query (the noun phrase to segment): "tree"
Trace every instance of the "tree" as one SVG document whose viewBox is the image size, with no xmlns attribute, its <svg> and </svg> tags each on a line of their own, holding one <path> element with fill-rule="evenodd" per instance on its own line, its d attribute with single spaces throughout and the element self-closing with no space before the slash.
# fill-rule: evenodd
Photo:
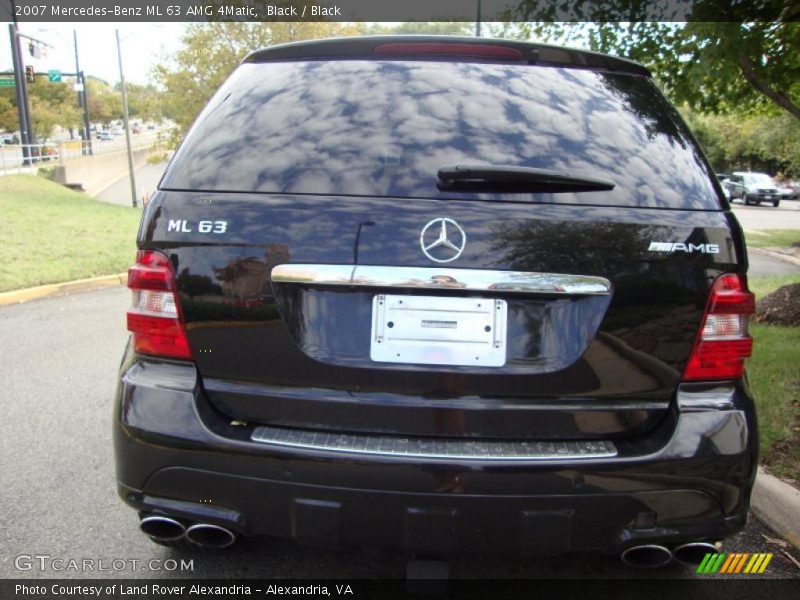
<svg viewBox="0 0 800 600">
<path fill-rule="evenodd" d="M 29 101 L 33 131 L 39 140 L 49 138 L 52 134 L 54 129 L 59 123 L 61 116 L 57 109 L 47 102 L 39 97 L 35 96 L 30 96 Z"/>
<path fill-rule="evenodd" d="M 88 76 L 87 81 L 89 111 L 92 121 L 105 124 L 122 117 L 122 107 L 121 94 L 106 82 L 100 79 Z"/>
<path fill-rule="evenodd" d="M 286 22 L 264 23 L 234 22 L 215 22 L 211 23 L 194 23 L 189 25 L 183 38 L 183 48 L 176 53 L 171 63 L 155 66 L 153 73 L 155 81 L 162 90 L 162 113 L 176 123 L 178 136 L 183 135 L 212 95 L 220 86 L 246 55 L 257 49 L 275 44 L 303 40 L 359 34 L 364 26 L 329 22 Z"/>
<path fill-rule="evenodd" d="M 375 31 L 376 34 L 399 34 L 403 35 L 408 34 L 441 35 L 472 36 L 475 32 L 475 24 L 473 23 L 442 21 L 444 22 L 409 22 L 386 28 L 382 25 L 379 30 Z"/>
<path fill-rule="evenodd" d="M 681 111 L 706 152 L 710 161 L 716 170 L 722 172 L 729 172 L 737 170 L 751 170 L 762 171 L 772 174 L 780 173 L 792 177 L 800 176 L 800 121 L 785 113 L 774 116 L 762 115 L 743 116 L 734 114 L 730 115 L 719 115 L 699 113 L 684 107 Z"/>
<path fill-rule="evenodd" d="M 19 125 L 18 115 L 15 104 L 10 98 L 4 94 L 0 96 L 0 129 L 7 131 L 14 131 L 18 129 Z"/>
<path fill-rule="evenodd" d="M 69 84 L 65 82 L 53 83 L 42 77 L 38 77 L 35 83 L 28 86 L 33 130 L 38 138 L 47 138 L 51 137 L 56 126 L 71 130 L 80 127 L 82 122 L 81 113 L 78 107 L 76 95 Z"/>
<path fill-rule="evenodd" d="M 692 21 L 684 23 L 654 22 L 651 12 L 642 12 L 640 0 L 620 0 L 612 3 L 620 10 L 617 14 L 645 15 L 651 21 L 582 23 L 571 26 L 560 23 L 533 23 L 521 29 L 518 34 L 535 34 L 545 41 L 586 42 L 592 50 L 625 56 L 648 66 L 673 100 L 705 111 L 724 112 L 735 109 L 756 112 L 785 112 L 800 120 L 800 29 L 796 4 L 790 0 L 772 0 L 751 6 L 734 0 L 697 0 L 693 6 Z M 534 0 L 528 0 L 521 12 L 529 18 L 539 15 Z M 756 12 L 759 6 L 764 12 Z"/>
<path fill-rule="evenodd" d="M 58 126 L 68 129 L 79 127 L 81 122 L 81 116 L 77 104 L 76 96 L 68 82 L 58 83 L 49 82 L 45 77 L 37 77 L 36 81 L 27 85 L 33 130 L 37 138 L 47 138 L 53 135 L 54 129 Z M 0 91 L 0 128 L 7 130 L 14 131 L 19 128 L 19 122 L 14 89 Z"/>
<path fill-rule="evenodd" d="M 160 96 L 159 91 L 152 85 L 142 85 L 126 83 L 128 97 L 129 113 L 129 117 L 140 119 L 144 121 L 157 121 L 162 119 L 162 114 Z M 115 91 L 121 95 L 121 90 L 117 84 Z"/>
</svg>

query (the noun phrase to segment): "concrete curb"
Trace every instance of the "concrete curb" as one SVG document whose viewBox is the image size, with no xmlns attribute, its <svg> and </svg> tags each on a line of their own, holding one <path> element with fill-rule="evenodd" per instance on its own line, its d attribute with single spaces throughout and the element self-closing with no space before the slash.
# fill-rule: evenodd
<svg viewBox="0 0 800 600">
<path fill-rule="evenodd" d="M 789 255 L 762 248 L 748 247 L 748 252 L 753 252 L 761 254 L 766 255 L 779 260 L 800 266 L 800 259 Z"/>
<path fill-rule="evenodd" d="M 800 550 L 800 491 L 766 472 L 759 466 L 751 501 L 751 508 L 756 517 L 790 543 Z"/>
<path fill-rule="evenodd" d="M 53 296 L 70 294 L 76 292 L 89 291 L 112 286 L 127 284 L 127 273 L 119 273 L 119 274 L 83 279 L 63 283 L 38 286 L 24 289 L 0 293 L 0 306 L 27 302 L 33 300 Z"/>
</svg>

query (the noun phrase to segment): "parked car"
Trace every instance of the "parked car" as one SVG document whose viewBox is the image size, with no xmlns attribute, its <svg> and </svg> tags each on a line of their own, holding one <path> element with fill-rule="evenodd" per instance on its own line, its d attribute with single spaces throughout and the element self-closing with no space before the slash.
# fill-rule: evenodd
<svg viewBox="0 0 800 600">
<path fill-rule="evenodd" d="M 724 173 L 717 173 L 716 176 L 719 182 L 723 192 L 726 198 L 730 201 L 730 194 L 726 185 L 727 181 L 730 176 Z"/>
<path fill-rule="evenodd" d="M 681 118 L 638 63 L 585 51 L 502 40 L 414 36 L 325 40 L 269 47 L 246 58 L 196 119 L 146 208 L 128 281 L 134 300 L 126 318 L 131 335 L 121 366 L 113 420 L 119 496 L 138 513 L 141 530 L 157 543 L 226 548 L 240 536 L 272 536 L 327 546 L 396 548 L 427 556 L 479 551 L 541 556 L 579 550 L 620 553 L 628 564 L 695 562 L 745 525 L 758 461 L 754 400 L 743 376 L 752 343 L 746 327 L 755 302 L 746 284 L 747 259 L 741 230 L 713 182 L 714 174 Z"/>
<path fill-rule="evenodd" d="M 777 186 L 769 175 L 763 173 L 751 172 L 734 172 L 727 181 L 726 185 L 731 201 L 736 200 L 740 200 L 747 205 L 753 204 L 760 205 L 761 202 L 771 202 L 774 207 L 779 206 L 781 194 Z"/>
<path fill-rule="evenodd" d="M 108 131 L 106 130 L 102 130 L 97 132 L 96 136 L 98 140 L 105 141 L 113 140 L 114 136 Z"/>
<path fill-rule="evenodd" d="M 798 195 L 800 191 L 800 182 L 789 181 L 783 185 L 778 186 L 778 189 L 783 200 L 794 200 L 798 199 Z"/>
</svg>

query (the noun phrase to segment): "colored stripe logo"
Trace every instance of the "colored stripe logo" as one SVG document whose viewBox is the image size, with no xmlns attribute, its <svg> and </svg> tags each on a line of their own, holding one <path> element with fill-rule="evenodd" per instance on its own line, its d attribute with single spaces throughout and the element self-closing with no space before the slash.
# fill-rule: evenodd
<svg viewBox="0 0 800 600">
<path fill-rule="evenodd" d="M 772 559 L 774 553 L 707 553 L 697 569 L 697 574 L 738 574 L 742 573 L 747 574 L 757 574 L 764 573 L 769 563 Z"/>
</svg>

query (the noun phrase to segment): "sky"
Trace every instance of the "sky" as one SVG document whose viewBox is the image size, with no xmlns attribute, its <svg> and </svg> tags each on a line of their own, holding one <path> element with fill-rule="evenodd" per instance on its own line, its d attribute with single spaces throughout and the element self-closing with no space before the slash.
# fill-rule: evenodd
<svg viewBox="0 0 800 600">
<path fill-rule="evenodd" d="M 115 35 L 115 29 L 119 29 L 122 49 L 123 68 L 126 81 L 141 84 L 148 83 L 150 68 L 176 52 L 181 46 L 180 40 L 187 23 L 20 23 L 19 32 L 54 46 L 47 49 L 47 55 L 37 59 L 31 56 L 26 38 L 21 40 L 24 64 L 33 66 L 37 72 L 46 72 L 52 69 L 59 69 L 63 72 L 75 72 L 75 61 L 73 43 L 73 30 L 77 31 L 80 66 L 86 75 L 102 78 L 112 84 L 120 80 Z M 12 72 L 12 65 L 10 41 L 7 24 L 0 34 L 0 72 Z"/>
</svg>

